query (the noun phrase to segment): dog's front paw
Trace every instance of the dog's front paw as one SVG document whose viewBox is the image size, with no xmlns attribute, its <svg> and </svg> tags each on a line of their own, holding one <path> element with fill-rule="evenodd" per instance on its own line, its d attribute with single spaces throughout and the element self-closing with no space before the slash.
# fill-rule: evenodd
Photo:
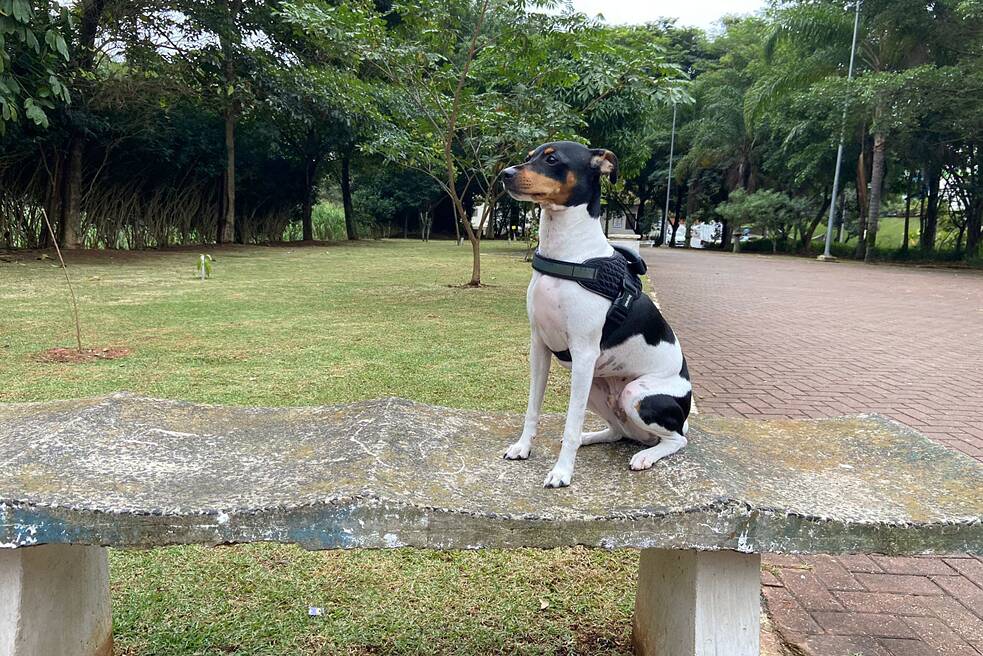
<svg viewBox="0 0 983 656">
<path fill-rule="evenodd" d="M 634 471 L 639 471 L 649 469 L 657 462 L 658 458 L 654 458 L 645 454 L 645 451 L 641 451 L 633 456 L 630 461 L 630 469 Z"/>
<path fill-rule="evenodd" d="M 570 485 L 572 478 L 572 471 L 558 467 L 554 467 L 545 479 L 544 484 L 544 488 L 555 488 L 566 487 Z"/>
<path fill-rule="evenodd" d="M 510 460 L 524 460 L 529 457 L 530 449 L 530 445 L 521 442 L 517 442 L 508 447 L 508 448 L 503 455 L 504 458 Z"/>
</svg>

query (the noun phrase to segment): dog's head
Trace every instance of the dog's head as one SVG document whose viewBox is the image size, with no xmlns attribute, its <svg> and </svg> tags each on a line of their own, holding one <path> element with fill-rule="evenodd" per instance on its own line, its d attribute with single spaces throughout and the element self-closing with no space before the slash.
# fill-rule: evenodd
<svg viewBox="0 0 983 656">
<path fill-rule="evenodd" d="M 570 207 L 587 204 L 589 213 L 596 217 L 600 215 L 600 180 L 602 175 L 608 175 L 613 183 L 617 181 L 618 161 L 613 152 L 603 149 L 591 149 L 579 143 L 561 141 L 544 144 L 529 152 L 526 162 L 503 170 L 502 177 L 505 188 L 512 197 L 519 200 Z"/>
</svg>

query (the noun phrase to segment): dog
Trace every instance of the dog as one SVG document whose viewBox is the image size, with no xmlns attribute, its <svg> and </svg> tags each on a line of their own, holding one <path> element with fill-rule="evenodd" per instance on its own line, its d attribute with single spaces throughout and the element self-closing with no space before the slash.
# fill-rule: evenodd
<svg viewBox="0 0 983 656">
<path fill-rule="evenodd" d="M 521 437 L 503 453 L 507 460 L 527 460 L 536 433 L 552 357 L 571 370 L 570 395 L 559 458 L 543 483 L 546 488 L 566 487 L 571 483 L 577 451 L 581 445 L 614 442 L 626 437 L 647 446 L 630 459 L 631 470 L 644 470 L 685 446 L 692 399 L 692 388 L 686 362 L 675 335 L 651 299 L 642 292 L 636 276 L 637 293 L 623 309 L 624 294 L 614 301 L 583 286 L 576 275 L 589 274 L 592 268 L 621 260 L 606 238 L 600 221 L 602 175 L 617 181 L 618 159 L 609 149 L 591 149 L 579 143 L 562 141 L 544 144 L 529 152 L 527 160 L 502 172 L 504 188 L 515 200 L 536 202 L 542 207 L 538 256 L 550 274 L 534 269 L 525 299 L 531 328 L 530 362 L 531 376 L 528 403 Z M 608 428 L 597 432 L 581 433 L 587 407 L 606 421 Z M 622 309 L 620 321 L 610 321 L 615 309 Z"/>
</svg>

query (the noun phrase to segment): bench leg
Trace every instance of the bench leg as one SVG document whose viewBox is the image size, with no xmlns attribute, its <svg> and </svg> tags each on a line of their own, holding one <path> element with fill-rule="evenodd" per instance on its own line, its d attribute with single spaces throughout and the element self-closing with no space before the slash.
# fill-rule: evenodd
<svg viewBox="0 0 983 656">
<path fill-rule="evenodd" d="M 633 643 L 636 656 L 759 656 L 760 635 L 760 555 L 726 551 L 709 552 L 651 549 L 641 551 L 638 586 L 633 623 Z"/>
<path fill-rule="evenodd" d="M 0 549 L 0 656 L 113 656 L 112 627 L 107 552 L 106 548 L 96 547 L 60 545 L 43 545 L 16 549 Z"/>
</svg>

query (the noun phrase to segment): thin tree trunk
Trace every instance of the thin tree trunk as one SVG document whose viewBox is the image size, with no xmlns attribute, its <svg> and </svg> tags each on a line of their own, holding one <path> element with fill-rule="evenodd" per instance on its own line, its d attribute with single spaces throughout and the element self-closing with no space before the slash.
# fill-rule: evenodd
<svg viewBox="0 0 983 656">
<path fill-rule="evenodd" d="M 867 186 L 866 161 L 864 148 L 862 148 L 857 162 L 856 181 L 856 190 L 858 206 L 858 241 L 855 252 L 855 257 L 862 257 L 865 253 L 866 219 L 868 207 Z"/>
<path fill-rule="evenodd" d="M 981 239 L 981 228 L 983 209 L 978 204 L 974 207 L 966 207 L 966 259 L 971 259 L 979 255 Z"/>
<path fill-rule="evenodd" d="M 341 158 L 341 172 L 340 179 L 345 220 L 347 235 L 348 240 L 358 240 L 359 238 L 357 227 L 355 223 L 351 191 L 351 173 L 350 171 L 351 159 L 350 149 L 346 149 Z"/>
<path fill-rule="evenodd" d="M 967 259 L 974 258 L 979 254 L 983 228 L 983 177 L 983 163 L 978 162 L 981 155 L 979 151 L 980 145 L 971 145 L 969 151 L 968 162 L 977 161 L 974 172 L 972 164 L 968 168 L 967 175 L 975 178 L 974 183 L 971 190 L 966 191 L 967 200 L 965 208 L 967 231 L 967 246 L 966 255 Z"/>
<path fill-rule="evenodd" d="M 807 230 L 801 233 L 800 249 L 808 254 L 811 250 L 812 240 L 815 232 L 825 213 L 829 206 L 830 201 L 829 192 L 824 192 L 823 202 L 807 228 Z"/>
<path fill-rule="evenodd" d="M 478 49 L 478 41 L 490 4 L 490 0 L 483 0 L 480 7 L 466 58 L 456 85 L 443 142 L 444 159 L 447 177 L 447 188 L 454 204 L 455 213 L 464 226 L 468 238 L 472 245 L 473 259 L 472 276 L 468 286 L 480 286 L 480 248 L 478 244 L 481 235 L 475 235 L 469 216 L 456 189 L 457 174 L 453 156 L 453 145 L 456 135 L 456 128 L 460 110 L 461 96 L 472 64 Z M 458 241 L 460 244 L 460 232 L 458 231 Z"/>
<path fill-rule="evenodd" d="M 648 200 L 648 195 L 639 196 L 639 205 L 635 217 L 635 232 L 641 234 L 642 223 L 645 212 L 645 206 Z"/>
<path fill-rule="evenodd" d="M 692 228 L 695 221 L 693 217 L 696 211 L 696 205 L 698 188 L 698 184 L 695 180 L 690 182 L 687 186 L 686 217 L 686 229 L 684 237 L 684 247 L 690 249 L 692 237 Z"/>
<path fill-rule="evenodd" d="M 63 180 L 61 227 L 62 242 L 67 250 L 82 246 L 81 217 L 82 156 L 84 151 L 85 132 L 77 127 L 71 130 L 70 142 L 66 156 L 66 169 Z M 80 14 L 78 44 L 72 55 L 70 65 L 83 80 L 85 75 L 92 72 L 95 62 L 95 40 L 99 25 L 107 0 L 83 0 L 79 6 Z M 74 99 L 80 106 L 85 102 L 84 97 Z M 84 82 L 76 87 L 81 88 Z"/>
<path fill-rule="evenodd" d="M 319 163 L 318 158 L 310 158 L 305 168 L 305 193 L 302 211 L 302 225 L 303 233 L 302 237 L 304 241 L 311 241 L 314 239 L 313 228 L 313 208 L 316 190 L 316 178 L 317 168 Z"/>
<path fill-rule="evenodd" d="M 921 248 L 921 236 L 925 230 L 925 197 L 923 192 L 920 192 L 919 211 L 919 248 Z"/>
<path fill-rule="evenodd" d="M 62 203 L 61 241 L 66 249 L 76 249 L 81 247 L 81 192 L 83 141 L 80 132 L 72 140 L 69 146 L 65 179 L 64 195 Z"/>
<path fill-rule="evenodd" d="M 879 132 L 874 135 L 874 143 L 871 181 L 870 206 L 868 216 L 868 228 L 864 261 L 868 263 L 873 261 L 876 242 L 885 169 L 886 136 L 883 132 Z"/>
<path fill-rule="evenodd" d="M 907 185 L 904 225 L 903 236 L 903 242 L 901 248 L 903 252 L 909 251 L 910 217 L 911 203 L 912 187 L 914 175 L 913 171 L 909 171 L 909 175 Z"/>
<path fill-rule="evenodd" d="M 480 268 L 480 239 L 471 239 L 473 262 L 471 279 L 469 283 L 470 286 L 480 286 L 481 273 Z"/>
<path fill-rule="evenodd" d="M 927 168 L 927 178 L 929 190 L 925 211 L 924 225 L 920 237 L 919 244 L 921 249 L 925 251 L 932 251 L 935 247 L 938 219 L 938 212 L 940 200 L 940 186 L 942 171 L 941 165 L 936 161 L 932 161 Z"/>
<path fill-rule="evenodd" d="M 224 200 L 223 205 L 224 215 L 220 224 L 220 231 L 218 238 L 218 243 L 231 243 L 235 241 L 236 229 L 236 186 L 235 119 L 231 106 L 225 110 L 224 125 L 224 130 L 226 165 L 224 176 Z"/>
<path fill-rule="evenodd" d="M 235 138 L 237 115 L 237 103 L 234 93 L 228 92 L 235 89 L 236 77 L 234 43 L 239 43 L 236 27 L 236 19 L 242 6 L 242 0 L 219 0 L 218 4 L 223 12 L 224 28 L 219 35 L 220 46 L 222 53 L 222 66 L 224 87 L 222 91 L 224 99 L 223 117 L 224 123 L 225 163 L 224 186 L 224 214 L 219 223 L 219 230 L 217 241 L 221 243 L 230 243 L 236 241 L 237 233 L 242 237 L 242 230 L 237 231 L 236 220 L 236 149 Z"/>
</svg>

